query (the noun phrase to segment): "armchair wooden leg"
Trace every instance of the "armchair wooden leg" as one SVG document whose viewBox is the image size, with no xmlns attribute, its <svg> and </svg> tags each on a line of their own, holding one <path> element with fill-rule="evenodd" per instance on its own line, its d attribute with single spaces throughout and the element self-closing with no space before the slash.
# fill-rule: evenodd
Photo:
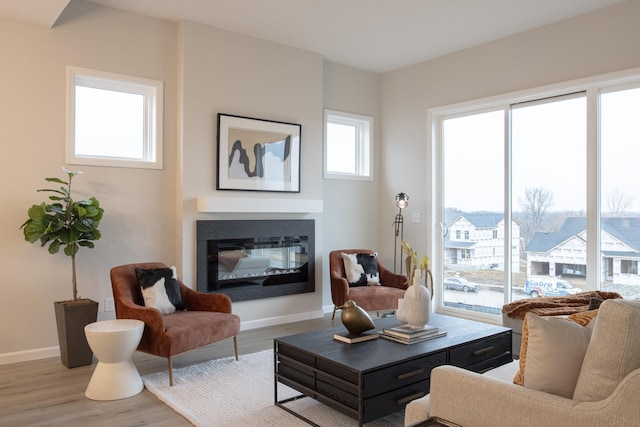
<svg viewBox="0 0 640 427">
<path fill-rule="evenodd" d="M 168 364 L 168 371 L 170 386 L 173 386 L 173 381 L 172 362 L 172 358 L 170 357 L 167 358 Z"/>
<path fill-rule="evenodd" d="M 238 355 L 237 340 L 237 336 L 234 336 L 233 339 L 234 346 L 235 358 L 237 362 L 239 360 Z"/>
<path fill-rule="evenodd" d="M 336 311 L 337 311 L 337 306 L 334 305 L 334 308 L 332 316 L 332 321 L 334 320 Z"/>
</svg>

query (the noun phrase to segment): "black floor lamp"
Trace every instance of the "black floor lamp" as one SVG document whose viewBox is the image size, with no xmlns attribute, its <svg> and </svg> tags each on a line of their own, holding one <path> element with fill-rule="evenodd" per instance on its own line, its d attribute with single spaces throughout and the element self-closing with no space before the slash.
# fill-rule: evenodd
<svg viewBox="0 0 640 427">
<path fill-rule="evenodd" d="M 403 222 L 402 209 L 408 207 L 408 202 L 409 196 L 405 193 L 400 191 L 395 197 L 396 205 L 399 209 L 398 213 L 395 217 L 394 223 L 393 224 L 395 228 L 394 253 L 394 273 L 396 272 L 397 256 L 398 252 L 400 252 L 400 274 L 402 274 L 402 251 L 401 246 L 403 239 Z M 398 237 L 400 237 L 400 243 L 398 243 Z M 398 250 L 400 245 L 400 250 Z"/>
</svg>

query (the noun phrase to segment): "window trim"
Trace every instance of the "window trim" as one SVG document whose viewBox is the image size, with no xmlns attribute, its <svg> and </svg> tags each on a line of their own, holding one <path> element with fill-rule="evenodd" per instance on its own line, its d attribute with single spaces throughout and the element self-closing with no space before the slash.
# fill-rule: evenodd
<svg viewBox="0 0 640 427">
<path fill-rule="evenodd" d="M 512 221 L 511 203 L 511 175 L 510 152 L 511 148 L 510 133 L 510 106 L 517 103 L 570 94 L 576 92 L 586 92 L 587 100 L 587 169 L 597 173 L 587 173 L 587 233 L 592 237 L 587 242 L 587 289 L 600 289 L 599 282 L 601 266 L 599 261 L 600 253 L 600 199 L 599 132 L 598 127 L 599 105 L 599 95 L 611 91 L 640 86 L 640 67 L 539 87 L 426 109 L 428 161 L 431 166 L 433 185 L 427 187 L 427 197 L 431 204 L 427 220 L 431 225 L 427 232 L 427 241 L 431 243 L 428 249 L 432 260 L 432 271 L 435 283 L 441 283 L 444 277 L 443 264 L 443 254 L 440 250 L 443 246 L 445 235 L 431 230 L 445 230 L 443 211 L 443 196 L 442 120 L 490 111 L 505 110 L 505 134 L 506 146 L 504 162 L 505 174 L 505 225 Z M 499 316 L 464 311 L 444 306 L 442 289 L 435 289 L 436 311 L 446 314 L 477 319 L 493 323 L 501 323 Z M 511 270 L 510 261 L 512 248 L 509 244 L 505 253 L 505 303 L 511 300 Z M 505 241 L 511 241 L 511 227 L 505 227 Z M 595 211 L 598 215 L 588 214 Z"/>
<path fill-rule="evenodd" d="M 67 95 L 66 160 L 67 164 L 153 169 L 163 169 L 163 82 L 155 80 L 72 66 L 67 66 Z M 145 101 L 144 110 L 144 124 L 143 159 L 136 159 L 107 156 L 84 156 L 76 154 L 75 145 L 76 89 L 77 85 L 100 89 L 105 89 L 125 93 L 132 93 L 142 95 Z"/>
<path fill-rule="evenodd" d="M 323 175 L 325 179 L 357 180 L 374 181 L 374 117 L 328 109 L 324 109 L 324 133 L 323 156 L 324 160 Z M 328 170 L 328 150 L 327 137 L 328 133 L 327 128 L 329 123 L 342 124 L 350 125 L 356 127 L 356 133 L 357 137 L 356 146 L 356 160 L 357 164 L 356 173 L 352 174 L 348 173 L 332 172 Z"/>
</svg>

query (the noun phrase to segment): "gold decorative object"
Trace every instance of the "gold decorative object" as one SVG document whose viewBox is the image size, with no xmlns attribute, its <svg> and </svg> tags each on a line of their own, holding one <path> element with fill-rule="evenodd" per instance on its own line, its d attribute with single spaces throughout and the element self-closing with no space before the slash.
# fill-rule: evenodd
<svg viewBox="0 0 640 427">
<path fill-rule="evenodd" d="M 341 319 L 343 324 L 350 333 L 357 335 L 374 328 L 376 328 L 371 318 L 365 310 L 360 307 L 352 300 L 347 300 L 342 306 L 336 307 L 342 310 L 341 315 Z"/>
</svg>

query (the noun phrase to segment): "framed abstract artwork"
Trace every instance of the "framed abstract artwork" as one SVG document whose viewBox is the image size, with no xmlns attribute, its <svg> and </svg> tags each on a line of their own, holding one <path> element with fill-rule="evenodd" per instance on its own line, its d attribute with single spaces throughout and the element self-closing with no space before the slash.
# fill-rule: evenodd
<svg viewBox="0 0 640 427">
<path fill-rule="evenodd" d="M 300 192 L 300 157 L 301 125 L 297 124 L 258 119 L 218 113 L 218 161 L 217 190 L 269 191 L 276 192 Z"/>
</svg>

